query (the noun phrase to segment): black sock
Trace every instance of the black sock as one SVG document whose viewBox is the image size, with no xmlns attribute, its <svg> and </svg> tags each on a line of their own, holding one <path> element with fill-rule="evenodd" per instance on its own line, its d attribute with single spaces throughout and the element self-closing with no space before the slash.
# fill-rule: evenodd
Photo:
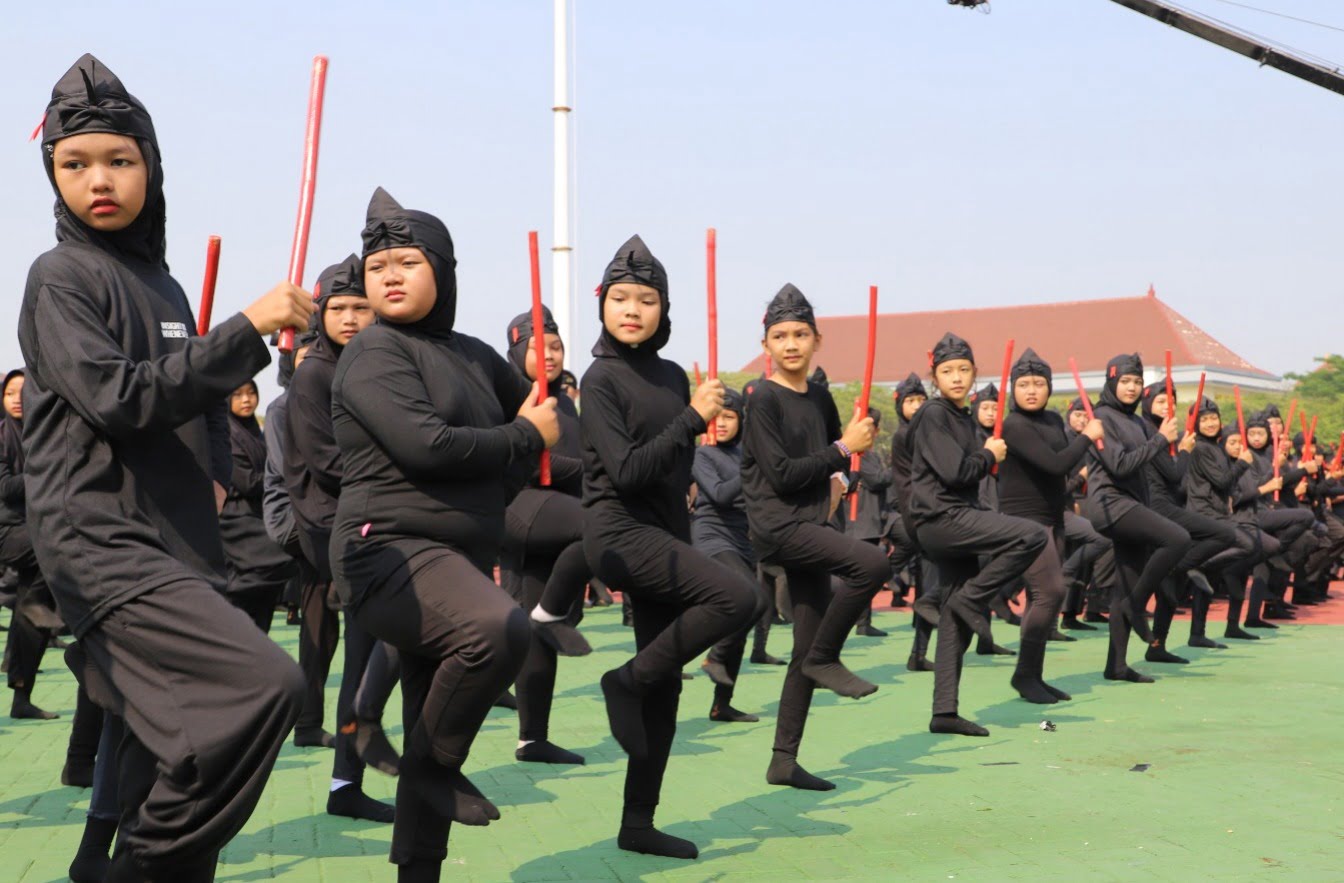
<svg viewBox="0 0 1344 883">
<path fill-rule="evenodd" d="M 555 745 L 548 740 L 536 740 L 516 749 L 515 756 L 518 761 L 552 764 L 573 765 L 581 765 L 585 763 L 585 757 Z"/>
<path fill-rule="evenodd" d="M 1077 639 L 1071 636 L 1063 634 L 1062 632 L 1057 629 L 1052 629 L 1051 633 L 1048 636 L 1047 640 L 1061 642 L 1075 642 Z"/>
<path fill-rule="evenodd" d="M 754 664 L 777 665 L 786 665 L 787 661 L 771 655 L 764 651 L 753 651 L 750 661 Z"/>
<path fill-rule="evenodd" d="M 586 656 L 592 652 L 592 647 L 578 630 L 563 620 L 544 622 L 532 619 L 531 626 L 540 639 L 554 650 L 559 655 L 571 657 Z"/>
<path fill-rule="evenodd" d="M 92 787 L 93 777 L 94 764 L 91 760 L 68 758 L 61 772 L 60 780 L 63 786 L 86 788 Z"/>
<path fill-rule="evenodd" d="M 925 656 L 917 656 L 912 654 L 908 657 L 907 664 L 907 670 L 919 672 L 929 672 L 934 671 L 934 666 Z"/>
<path fill-rule="evenodd" d="M 1059 701 L 1070 701 L 1073 697 L 1066 692 L 1046 682 L 1042 681 L 1042 683 L 1046 690 L 1053 694 Z"/>
<path fill-rule="evenodd" d="M 942 734 L 951 734 L 982 737 L 990 735 L 988 730 L 970 721 L 964 719 L 953 712 L 952 714 L 936 714 L 932 716 L 929 726 L 930 732 Z"/>
<path fill-rule="evenodd" d="M 1159 640 L 1153 642 L 1148 648 L 1145 654 L 1145 659 L 1150 662 L 1158 663 L 1181 664 L 1187 664 L 1189 660 L 1169 652 L 1165 647 L 1165 642 Z"/>
<path fill-rule="evenodd" d="M 1045 683 L 1038 677 L 1020 672 L 1016 672 L 1010 680 L 1010 683 L 1023 699 L 1034 704 L 1053 704 L 1059 701 L 1058 697 L 1046 687 Z"/>
<path fill-rule="evenodd" d="M 1247 628 L 1268 629 L 1279 629 L 1278 625 L 1269 622 L 1261 618 L 1248 618 L 1243 625 Z"/>
<path fill-rule="evenodd" d="M 775 751 L 767 771 L 766 780 L 771 785 L 787 786 L 803 790 L 828 791 L 836 789 L 834 783 L 811 774 L 798 764 L 796 757 Z"/>
<path fill-rule="evenodd" d="M 707 660 L 702 666 L 703 669 L 711 681 L 717 685 L 727 687 L 732 687 L 735 683 L 734 679 L 728 672 L 726 668 L 723 664 Z"/>
<path fill-rule="evenodd" d="M 643 697 L 636 692 L 633 677 L 627 665 L 607 672 L 601 677 L 600 684 L 604 697 L 611 731 L 621 748 L 631 757 L 644 758 L 648 756 L 648 744 L 643 715 Z"/>
<path fill-rule="evenodd" d="M 43 710 L 31 702 L 29 689 L 14 689 L 10 717 L 16 719 L 52 720 L 59 718 L 58 714 Z"/>
<path fill-rule="evenodd" d="M 335 737 L 330 733 L 320 728 L 294 730 L 294 746 L 299 747 L 310 747 L 335 748 Z"/>
<path fill-rule="evenodd" d="M 651 855 L 690 860 L 698 858 L 698 849 L 694 842 L 663 833 L 652 827 L 631 827 L 623 825 L 618 833 L 618 847 L 623 850 Z"/>
<path fill-rule="evenodd" d="M 1154 683 L 1153 678 L 1126 666 L 1122 671 L 1116 672 L 1108 672 L 1104 673 L 1104 677 L 1108 680 L 1133 682 L 1134 683 Z"/>
<path fill-rule="evenodd" d="M 737 722 L 744 723 L 757 722 L 761 719 L 756 715 L 740 711 L 726 702 L 717 702 L 712 706 L 709 716 L 710 720 L 721 722 Z"/>
<path fill-rule="evenodd" d="M 383 823 L 390 823 L 394 820 L 395 810 L 393 806 L 379 801 L 364 794 L 359 784 L 349 783 L 329 793 L 326 810 L 328 814 Z"/>
<path fill-rule="evenodd" d="M 1188 646 L 1199 648 L 1218 649 L 1227 649 L 1226 645 L 1220 643 L 1212 640 L 1203 635 L 1191 635 L 1188 641 Z"/>
<path fill-rule="evenodd" d="M 1229 639 L 1246 640 L 1259 640 L 1259 636 L 1253 634 L 1244 630 L 1238 625 L 1229 623 L 1225 632 L 1224 637 Z"/>
<path fill-rule="evenodd" d="M 832 662 L 818 663 L 805 661 L 801 668 L 803 674 L 820 686 L 827 688 L 840 695 L 857 699 L 871 694 L 877 691 L 877 686 L 854 674 L 838 660 Z"/>
<path fill-rule="evenodd" d="M 110 867 L 109 852 L 118 827 L 118 821 L 87 817 L 83 835 L 75 856 L 68 870 L 69 877 L 73 883 L 102 883 Z"/>
<path fill-rule="evenodd" d="M 1079 620 L 1074 616 L 1064 616 L 1061 620 L 1061 629 L 1073 630 L 1096 631 L 1095 627 Z"/>
<path fill-rule="evenodd" d="M 994 655 L 1017 656 L 1016 652 L 995 643 L 991 640 L 981 639 L 977 642 L 976 651 L 977 655 Z"/>
<path fill-rule="evenodd" d="M 397 776 L 399 772 L 400 757 L 388 739 L 379 721 L 357 719 L 355 724 L 354 743 L 357 754 L 366 764 L 390 776 Z"/>
<path fill-rule="evenodd" d="M 421 799 L 430 804 L 439 815 L 466 825 L 483 826 L 501 817 L 498 808 L 482 794 L 459 769 L 445 766 L 430 759 L 403 758 L 402 771 L 407 774 L 402 778 L 410 784 Z"/>
</svg>

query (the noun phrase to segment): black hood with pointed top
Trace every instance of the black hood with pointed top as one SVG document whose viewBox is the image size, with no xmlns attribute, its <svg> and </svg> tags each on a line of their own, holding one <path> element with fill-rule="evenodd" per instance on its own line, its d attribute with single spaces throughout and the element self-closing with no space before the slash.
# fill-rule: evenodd
<svg viewBox="0 0 1344 883">
<path fill-rule="evenodd" d="M 620 246 L 606 268 L 598 292 L 599 321 L 601 325 L 601 334 L 591 353 L 597 357 L 626 357 L 656 354 L 670 339 L 671 329 L 668 279 L 664 266 L 651 252 L 640 236 L 636 233 Z M 658 327 L 648 340 L 636 346 L 630 346 L 620 342 L 606 330 L 604 321 L 606 296 L 611 286 L 620 283 L 632 283 L 651 287 L 659 293 L 662 308 Z"/>
<path fill-rule="evenodd" d="M 828 376 L 822 367 L 818 365 L 808 377 L 809 382 L 817 385 L 826 390 L 830 390 L 830 382 Z"/>
<path fill-rule="evenodd" d="M 812 306 L 804 294 L 791 283 L 786 283 L 775 295 L 768 305 L 763 318 L 763 327 L 766 332 L 775 324 L 792 321 L 803 322 L 816 331 L 815 313 Z"/>
<path fill-rule="evenodd" d="M 1011 369 L 1010 378 L 1013 384 L 1022 377 L 1043 377 L 1047 382 L 1047 397 L 1053 394 L 1053 373 L 1050 365 L 1041 358 L 1032 348 L 1028 347 L 1021 354 Z M 1014 396 L 1010 396 L 1012 409 L 1017 410 Z"/>
<path fill-rule="evenodd" d="M 327 353 L 339 358 L 343 346 L 330 338 L 325 327 L 325 313 L 331 298 L 339 296 L 366 297 L 363 281 L 363 259 L 351 253 L 345 260 L 327 267 L 319 275 L 315 288 L 317 309 L 310 321 L 309 329 L 314 335 L 314 347 L 317 352 Z"/>
<path fill-rule="evenodd" d="M 363 248 L 361 266 L 371 254 L 393 248 L 414 247 L 424 252 L 434 273 L 437 291 L 435 304 L 426 316 L 412 323 L 387 323 L 432 334 L 447 335 L 453 332 L 457 299 L 454 246 L 446 225 L 438 218 L 426 212 L 404 209 L 384 188 L 378 187 L 371 198 L 362 235 Z"/>
<path fill-rule="evenodd" d="M 152 119 L 143 104 L 129 94 L 118 77 L 93 55 L 85 53 L 56 83 L 44 117 L 42 147 L 44 167 L 57 197 L 54 211 L 57 222 L 56 233 L 58 241 L 78 241 L 166 268 L 166 205 L 164 197 L 162 163 Z M 116 134 L 136 139 L 147 167 L 147 190 L 143 208 L 135 220 L 123 230 L 111 233 L 98 231 L 81 222 L 66 206 L 56 185 L 53 158 L 56 142 L 71 136 L 92 133 Z"/>
<path fill-rule="evenodd" d="M 964 359 L 974 363 L 975 361 L 972 348 L 968 342 L 951 332 L 947 332 L 933 348 L 931 367 L 936 370 L 938 365 L 951 360 Z"/>
<path fill-rule="evenodd" d="M 528 348 L 533 345 L 533 333 L 532 314 L 530 310 L 514 317 L 507 326 L 506 336 L 507 342 L 507 357 L 517 370 L 526 378 L 525 361 Z M 543 305 L 543 333 L 559 335 L 559 329 L 549 309 Z M 557 390 L 550 390 L 552 395 L 557 394 Z"/>
<path fill-rule="evenodd" d="M 928 397 L 927 392 L 918 374 L 912 372 L 895 387 L 893 397 L 899 426 L 909 422 L 905 417 L 903 411 L 903 404 L 905 399 L 912 396 Z"/>
<path fill-rule="evenodd" d="M 1121 402 L 1116 394 L 1119 377 L 1128 375 L 1143 376 L 1144 368 L 1140 356 L 1135 353 L 1117 355 L 1107 363 L 1105 383 L 1102 391 L 1099 396 L 1099 403 L 1116 409 L 1128 414 L 1134 414 L 1139 404 L 1138 400 L 1128 405 Z"/>
</svg>

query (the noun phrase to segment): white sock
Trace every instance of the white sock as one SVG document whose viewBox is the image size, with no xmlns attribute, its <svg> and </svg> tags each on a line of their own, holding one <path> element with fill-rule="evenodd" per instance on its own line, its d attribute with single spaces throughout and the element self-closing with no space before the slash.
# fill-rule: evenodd
<svg viewBox="0 0 1344 883">
<path fill-rule="evenodd" d="M 330 792 L 334 792 L 347 786 L 355 784 L 349 781 L 333 778 L 330 785 Z"/>
<path fill-rule="evenodd" d="M 564 615 L 551 614 L 546 612 L 539 604 L 531 611 L 530 618 L 535 621 L 545 623 L 560 621 L 566 618 Z"/>
</svg>

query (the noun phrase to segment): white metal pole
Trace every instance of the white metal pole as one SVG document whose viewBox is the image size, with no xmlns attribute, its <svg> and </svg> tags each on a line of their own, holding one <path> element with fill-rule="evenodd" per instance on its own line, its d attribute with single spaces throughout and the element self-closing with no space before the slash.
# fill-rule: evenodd
<svg viewBox="0 0 1344 883">
<path fill-rule="evenodd" d="M 570 189 L 571 177 L 570 149 L 569 44 L 569 0 L 554 0 L 554 55 L 553 146 L 554 162 L 552 272 L 552 310 L 572 368 L 582 349 L 573 333 L 573 312 L 571 224 L 572 214 Z"/>
</svg>

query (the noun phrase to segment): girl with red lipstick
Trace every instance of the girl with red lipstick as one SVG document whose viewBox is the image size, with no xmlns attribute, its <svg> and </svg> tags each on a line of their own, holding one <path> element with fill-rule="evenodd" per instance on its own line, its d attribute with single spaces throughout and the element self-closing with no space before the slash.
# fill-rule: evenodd
<svg viewBox="0 0 1344 883">
<path fill-rule="evenodd" d="M 291 658 L 223 597 L 225 567 L 217 510 L 233 472 L 225 412 L 228 395 L 270 362 L 263 336 L 286 326 L 305 326 L 312 311 L 310 295 L 287 282 L 201 337 L 184 291 L 167 271 L 163 168 L 150 114 L 100 61 L 86 54 L 55 85 L 44 121 L 42 147 L 46 170 L 56 192 L 57 246 L 39 257 L 30 270 L 19 321 L 19 340 L 28 368 L 24 433 L 27 520 L 38 563 L 78 644 L 67 656 L 94 702 L 125 722 L 126 732 L 115 754 L 99 752 L 95 779 L 115 762 L 121 826 L 108 879 L 212 880 L 218 853 L 247 820 L 259 799 L 279 750 L 298 712 L 303 680 Z M 92 864 L 106 863 L 107 831 L 87 852 Z"/>
</svg>

